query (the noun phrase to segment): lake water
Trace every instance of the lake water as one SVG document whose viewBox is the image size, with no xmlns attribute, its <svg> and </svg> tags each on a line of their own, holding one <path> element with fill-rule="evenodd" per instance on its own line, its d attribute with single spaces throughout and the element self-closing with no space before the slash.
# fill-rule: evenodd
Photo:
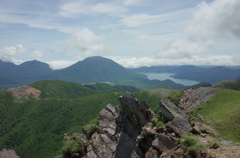
<svg viewBox="0 0 240 158">
<path fill-rule="evenodd" d="M 170 76 L 174 75 L 176 74 L 170 73 L 141 73 L 146 75 L 149 77 L 147 78 L 151 80 L 153 79 L 157 79 L 162 81 L 168 79 L 172 80 L 173 82 L 182 84 L 186 86 L 190 86 L 198 83 L 200 82 L 192 80 L 184 79 L 176 79 Z"/>
</svg>

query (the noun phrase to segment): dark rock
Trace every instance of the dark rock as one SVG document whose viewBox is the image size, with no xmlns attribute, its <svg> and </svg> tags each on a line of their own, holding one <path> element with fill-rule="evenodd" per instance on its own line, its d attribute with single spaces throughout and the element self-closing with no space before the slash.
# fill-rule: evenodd
<svg viewBox="0 0 240 158">
<path fill-rule="evenodd" d="M 196 158 L 214 158 L 206 151 L 208 150 L 199 150 L 196 156 Z"/>
<path fill-rule="evenodd" d="M 213 144 L 213 145 L 208 148 L 211 149 L 216 149 L 220 148 L 220 145 L 216 143 Z"/>
<path fill-rule="evenodd" d="M 170 131 L 174 131 L 178 136 L 181 136 L 183 134 L 189 134 L 191 125 L 190 124 L 188 120 L 186 119 L 181 118 L 177 117 L 176 116 L 173 120 L 168 122 L 166 126 Z"/>
<path fill-rule="evenodd" d="M 195 134 L 200 134 L 204 132 L 205 131 L 201 125 L 200 123 L 195 123 L 191 129 L 191 132 Z"/>
<path fill-rule="evenodd" d="M 163 135 L 164 134 L 159 134 L 157 139 L 156 139 L 152 142 L 152 146 L 158 150 L 160 154 L 161 152 L 162 154 L 162 152 L 170 150 L 176 147 L 176 146 L 169 136 Z"/>
</svg>

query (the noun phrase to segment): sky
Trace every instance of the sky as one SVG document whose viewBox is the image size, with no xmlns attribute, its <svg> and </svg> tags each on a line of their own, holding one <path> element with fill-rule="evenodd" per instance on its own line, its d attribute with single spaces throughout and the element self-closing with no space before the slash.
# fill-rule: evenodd
<svg viewBox="0 0 240 158">
<path fill-rule="evenodd" d="M 240 0 L 186 0 L 182 1 L 176 0 L 70 0 L 43 0 L 39 1 L 27 0 L 0 0 L 0 60 L 19 64 L 25 61 L 36 60 L 48 63 L 52 69 L 61 69 L 91 56 L 102 56 L 111 59 L 125 67 L 131 68 L 143 66 L 172 65 L 227 65 L 231 66 L 240 65 Z"/>
</svg>

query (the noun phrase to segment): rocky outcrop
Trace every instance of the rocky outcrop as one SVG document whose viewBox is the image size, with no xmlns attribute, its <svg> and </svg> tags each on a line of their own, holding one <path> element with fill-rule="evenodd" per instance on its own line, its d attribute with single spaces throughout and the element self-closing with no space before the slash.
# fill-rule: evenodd
<svg viewBox="0 0 240 158">
<path fill-rule="evenodd" d="M 19 158 L 19 157 L 14 150 L 6 149 L 4 149 L 0 151 L 0 158 Z"/>
<path fill-rule="evenodd" d="M 212 95 L 213 97 L 217 91 L 217 88 L 209 87 L 200 87 L 198 88 L 193 88 L 185 89 L 180 99 L 179 105 L 178 105 L 182 110 L 186 111 L 191 109 L 201 104 L 206 102 L 211 99 Z"/>
<path fill-rule="evenodd" d="M 165 98 L 161 100 L 159 104 L 161 117 L 165 120 L 167 121 L 171 121 L 175 118 L 178 117 L 183 119 L 187 119 L 188 121 L 189 117 L 189 116 L 183 112 L 180 108 L 173 104 L 169 99 Z"/>
<path fill-rule="evenodd" d="M 5 91 L 7 91 L 11 92 L 13 94 L 14 98 L 19 99 L 40 99 L 41 91 L 37 89 L 30 86 L 25 85 L 23 86 L 22 86 L 14 88 L 10 88 Z"/>
<path fill-rule="evenodd" d="M 151 141 L 146 147 L 146 144 L 142 145 L 144 138 L 136 138 L 141 135 L 142 129 L 151 119 L 153 115 L 149 107 L 145 101 L 138 101 L 134 95 L 130 93 L 127 93 L 123 96 L 119 97 L 119 100 L 122 106 L 113 107 L 110 103 L 104 109 L 100 111 L 99 118 L 99 130 L 93 134 L 92 134 L 91 138 L 91 142 L 87 148 L 87 152 L 86 157 L 96 157 L 109 158 L 116 157 L 114 158 L 131 157 L 143 157 L 146 151 L 151 145 Z"/>
<path fill-rule="evenodd" d="M 154 116 L 148 105 L 145 101 L 138 101 L 134 95 L 130 93 L 127 93 L 119 98 L 121 105 L 115 107 L 110 104 L 100 111 L 98 119 L 99 121 L 99 125 L 88 125 L 83 128 L 84 135 L 78 134 L 80 135 L 75 134 L 70 137 L 67 136 L 65 140 L 66 144 L 74 140 L 81 145 L 73 152 L 74 158 L 82 157 L 89 158 L 139 158 L 148 157 L 146 158 L 170 157 L 174 158 L 181 157 L 187 157 L 186 149 L 182 150 L 177 144 L 181 141 L 177 139 L 183 134 L 188 134 L 190 130 L 189 116 L 167 99 L 162 99 L 160 102 L 160 109 L 159 116 Z M 166 122 L 166 128 L 161 120 L 162 117 Z M 64 157 L 65 158 L 69 157 L 69 153 L 67 153 Z M 67 152 L 72 150 L 63 150 Z"/>
<path fill-rule="evenodd" d="M 160 107 L 160 109 L 159 113 L 161 118 L 166 121 L 169 121 L 166 126 L 168 128 L 172 131 L 176 133 L 179 137 L 180 136 L 183 134 L 187 134 L 191 131 L 190 130 L 191 125 L 189 121 L 189 116 L 183 112 L 180 108 L 175 105 L 169 100 L 166 98 L 165 98 L 161 100 L 159 105 Z"/>
</svg>

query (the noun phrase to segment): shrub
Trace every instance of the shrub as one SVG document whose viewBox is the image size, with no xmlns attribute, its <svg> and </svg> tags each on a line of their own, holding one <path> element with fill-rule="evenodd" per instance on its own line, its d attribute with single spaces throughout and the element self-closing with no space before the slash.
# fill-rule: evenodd
<svg viewBox="0 0 240 158">
<path fill-rule="evenodd" d="M 158 122 L 158 118 L 154 117 L 150 120 L 151 124 L 152 122 L 154 126 L 156 126 Z"/>
<path fill-rule="evenodd" d="M 79 149 L 79 145 L 78 141 L 74 140 L 71 140 L 66 143 L 65 144 L 62 148 L 61 150 L 63 155 L 63 157 L 74 157 L 78 156 Z"/>
<path fill-rule="evenodd" d="M 202 150 L 206 148 L 203 144 L 197 144 L 194 146 L 188 147 L 187 150 L 189 155 L 196 156 L 200 149 L 201 150 Z"/>
<path fill-rule="evenodd" d="M 163 122 L 161 121 L 159 121 L 156 126 L 156 129 L 159 130 L 163 127 L 165 126 Z"/>
<path fill-rule="evenodd" d="M 182 135 L 182 138 L 180 142 L 180 146 L 185 149 L 186 149 L 197 144 L 197 140 L 195 140 L 195 139 L 191 137 L 186 135 Z"/>
</svg>

